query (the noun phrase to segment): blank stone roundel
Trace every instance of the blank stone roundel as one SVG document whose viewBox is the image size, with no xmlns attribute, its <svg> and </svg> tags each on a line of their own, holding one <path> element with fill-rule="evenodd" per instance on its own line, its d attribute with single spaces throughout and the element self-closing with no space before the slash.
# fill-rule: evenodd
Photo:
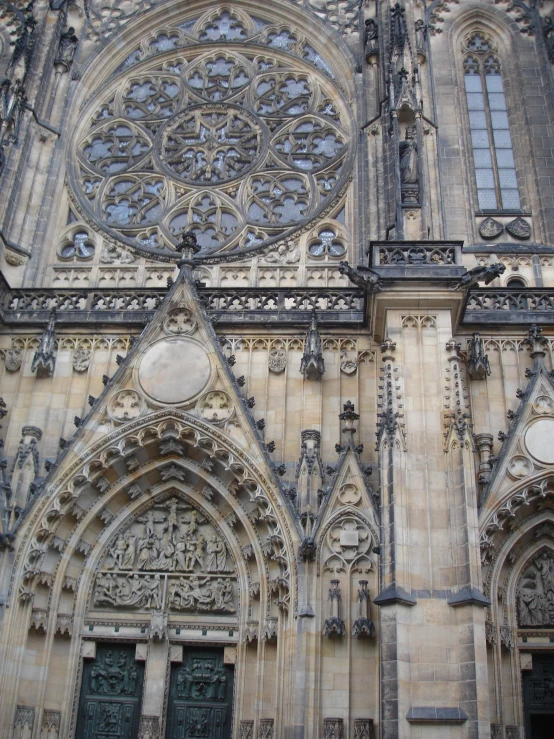
<svg viewBox="0 0 554 739">
<path fill-rule="evenodd" d="M 197 396 L 205 387 L 210 377 L 211 367 L 209 359 L 204 349 L 195 342 L 186 339 L 161 340 L 148 349 L 140 362 L 138 374 L 140 383 L 145 392 L 156 401 L 163 403 L 183 403 Z"/>
<path fill-rule="evenodd" d="M 539 461 L 546 464 L 554 464 L 554 419 L 540 419 L 531 426 L 527 431 L 525 435 L 525 441 L 527 448 L 533 457 Z"/>
</svg>

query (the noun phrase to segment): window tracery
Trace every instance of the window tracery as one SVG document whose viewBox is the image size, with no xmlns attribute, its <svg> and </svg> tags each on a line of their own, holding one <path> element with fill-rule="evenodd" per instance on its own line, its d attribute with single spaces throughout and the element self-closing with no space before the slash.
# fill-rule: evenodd
<svg viewBox="0 0 554 739">
<path fill-rule="evenodd" d="M 465 39 L 464 78 L 467 104 L 469 116 L 479 208 L 483 210 L 516 210 L 521 208 L 505 97 L 500 64 L 493 39 L 480 31 L 474 31 Z"/>
<path fill-rule="evenodd" d="M 84 218 L 135 249 L 165 258 L 173 253 L 182 231 L 193 230 L 205 253 L 254 249 L 282 238 L 330 206 L 347 180 L 351 163 L 351 118 L 339 92 L 325 77 L 278 51 L 275 56 L 262 55 L 253 46 L 238 52 L 231 48 L 202 49 L 199 42 L 234 40 L 272 26 L 247 17 L 242 11 L 215 11 L 180 27 L 182 34 L 196 35 L 196 45 L 180 50 L 180 57 L 170 56 L 178 39 L 170 28 L 155 34 L 146 42 L 151 56 L 162 49 L 167 53 L 163 59 L 148 59 L 143 47 L 141 68 L 133 62 L 133 75 L 121 74 L 85 112 L 74 139 L 78 157 L 70 157 L 72 199 Z M 299 39 L 285 27 L 273 27 L 265 45 L 278 49 L 298 48 Z"/>
</svg>

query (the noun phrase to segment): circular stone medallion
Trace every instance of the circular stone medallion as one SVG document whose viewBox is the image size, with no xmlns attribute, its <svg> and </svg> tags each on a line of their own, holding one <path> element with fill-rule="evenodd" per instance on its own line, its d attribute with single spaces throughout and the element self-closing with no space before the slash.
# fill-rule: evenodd
<svg viewBox="0 0 554 739">
<path fill-rule="evenodd" d="M 533 457 L 546 464 L 554 464 L 554 419 L 541 419 L 533 424 L 527 431 L 525 435 L 525 441 L 527 448 Z"/>
<path fill-rule="evenodd" d="M 207 355 L 203 348 L 194 342 L 184 339 L 159 341 L 148 349 L 140 362 L 138 374 L 140 384 L 146 393 L 155 400 L 162 403 L 182 403 L 193 398 L 203 390 L 210 378 L 211 366 Z"/>
</svg>

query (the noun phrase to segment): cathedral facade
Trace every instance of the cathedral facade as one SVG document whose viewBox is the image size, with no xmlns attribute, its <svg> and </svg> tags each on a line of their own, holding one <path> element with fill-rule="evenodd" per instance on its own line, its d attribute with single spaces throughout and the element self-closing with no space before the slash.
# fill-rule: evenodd
<svg viewBox="0 0 554 739">
<path fill-rule="evenodd" d="M 552 736 L 554 698 L 554 0 L 221 0 L 0 0 L 0 583 L 0 738 L 5 739 L 527 739 Z"/>
</svg>

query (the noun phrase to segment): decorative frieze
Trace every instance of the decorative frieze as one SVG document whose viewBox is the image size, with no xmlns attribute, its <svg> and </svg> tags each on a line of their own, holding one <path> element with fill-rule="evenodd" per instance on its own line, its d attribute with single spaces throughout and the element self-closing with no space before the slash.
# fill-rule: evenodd
<svg viewBox="0 0 554 739">
<path fill-rule="evenodd" d="M 254 720 L 241 720 L 239 723 L 239 739 L 253 739 L 254 727 Z"/>
<path fill-rule="evenodd" d="M 373 719 L 369 718 L 360 718 L 358 719 L 354 719 L 354 728 L 353 739 L 373 739 L 374 733 L 374 723 Z"/>
<path fill-rule="evenodd" d="M 344 723 L 342 718 L 324 718 L 323 739 L 344 739 Z"/>
<path fill-rule="evenodd" d="M 258 734 L 258 739 L 273 739 L 274 733 L 274 719 L 268 718 L 262 718 L 259 723 Z"/>
<path fill-rule="evenodd" d="M 160 739 L 160 726 L 159 717 L 155 716 L 141 716 L 139 728 L 138 739 Z"/>
<path fill-rule="evenodd" d="M 35 708 L 19 705 L 18 704 L 14 722 L 14 730 L 13 739 L 27 739 L 31 736 L 33 729 L 35 717 Z"/>
<path fill-rule="evenodd" d="M 61 724 L 61 711 L 47 710 L 46 708 L 43 712 L 42 717 L 41 730 L 40 739 L 60 739 L 59 733 Z"/>
</svg>

